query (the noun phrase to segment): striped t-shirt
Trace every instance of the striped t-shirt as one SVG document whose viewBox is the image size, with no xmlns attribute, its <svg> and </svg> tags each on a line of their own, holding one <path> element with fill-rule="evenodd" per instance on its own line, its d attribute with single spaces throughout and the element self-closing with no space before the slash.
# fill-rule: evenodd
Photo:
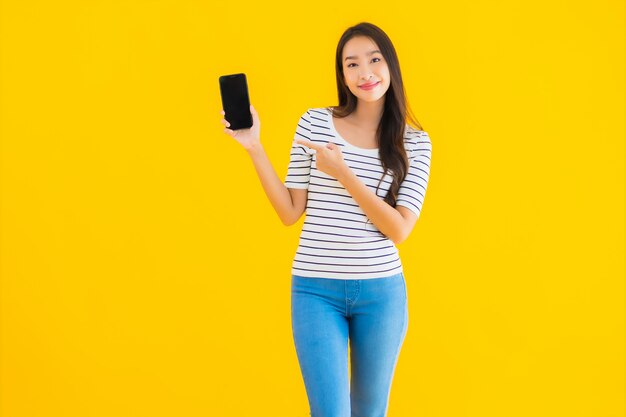
<svg viewBox="0 0 626 417">
<path fill-rule="evenodd" d="M 316 151 L 294 142 L 297 137 L 324 145 L 330 141 L 341 147 L 343 159 L 360 180 L 374 192 L 383 172 L 378 150 L 361 148 L 352 145 L 340 136 L 334 127 L 331 108 L 310 108 L 301 116 L 295 132 L 285 184 L 289 188 L 308 189 L 305 218 L 292 268 L 293 276 L 344 279 L 366 279 L 388 277 L 403 271 L 398 251 L 394 243 L 378 230 L 339 181 L 316 168 Z M 401 184 L 396 205 L 408 208 L 419 216 L 424 199 L 429 177 L 432 146 L 428 134 L 424 131 L 417 130 L 407 124 L 405 128 L 405 147 L 410 164 L 407 176 Z M 387 173 L 376 194 L 383 200 L 391 186 L 391 176 Z"/>
</svg>

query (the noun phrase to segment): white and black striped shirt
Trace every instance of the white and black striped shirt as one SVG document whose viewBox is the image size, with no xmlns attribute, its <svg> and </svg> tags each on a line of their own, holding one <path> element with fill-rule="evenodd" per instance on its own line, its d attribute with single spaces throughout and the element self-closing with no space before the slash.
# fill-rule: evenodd
<svg viewBox="0 0 626 417">
<path fill-rule="evenodd" d="M 383 172 L 378 150 L 355 147 L 340 136 L 334 126 L 331 108 L 310 108 L 301 116 L 295 132 L 285 184 L 289 188 L 308 189 L 306 215 L 292 267 L 292 275 L 307 277 L 346 279 L 366 279 L 387 277 L 403 271 L 398 251 L 393 242 L 379 231 L 344 187 L 335 179 L 316 168 L 316 151 L 294 142 L 296 138 L 303 138 L 323 145 L 331 141 L 341 147 L 344 161 L 363 183 L 374 192 Z M 406 125 L 405 132 L 405 147 L 410 164 L 407 176 L 401 185 L 396 204 L 408 208 L 419 216 L 424 200 L 429 177 L 432 145 L 427 133 Z M 391 176 L 386 174 L 376 194 L 383 199 L 391 186 Z"/>
</svg>

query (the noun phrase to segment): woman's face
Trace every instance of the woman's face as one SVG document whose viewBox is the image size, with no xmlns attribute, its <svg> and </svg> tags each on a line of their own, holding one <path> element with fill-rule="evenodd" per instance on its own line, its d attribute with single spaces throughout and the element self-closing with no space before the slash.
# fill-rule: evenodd
<svg viewBox="0 0 626 417">
<path fill-rule="evenodd" d="M 345 44 L 342 54 L 342 59 L 343 73 L 346 85 L 357 98 L 369 102 L 376 101 L 383 97 L 390 85 L 389 69 L 387 63 L 375 42 L 368 37 L 362 36 L 357 36 L 352 38 Z M 370 90 L 362 88 L 365 84 L 379 83 Z"/>
</svg>

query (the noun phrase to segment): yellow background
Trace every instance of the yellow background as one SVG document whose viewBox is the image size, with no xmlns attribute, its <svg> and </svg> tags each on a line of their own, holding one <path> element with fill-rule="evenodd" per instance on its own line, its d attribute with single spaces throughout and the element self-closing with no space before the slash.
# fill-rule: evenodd
<svg viewBox="0 0 626 417">
<path fill-rule="evenodd" d="M 1 287 L 1 416 L 66 416 L 308 416 L 308 404 L 292 340 L 290 316 L 290 270 L 302 221 L 289 228 L 282 225 L 265 196 L 246 151 L 222 131 L 218 76 L 245 71 L 252 101 L 261 116 L 261 138 L 280 178 L 284 179 L 296 123 L 306 108 L 337 104 L 333 54 L 343 29 L 366 20 L 384 29 L 396 46 L 410 104 L 434 144 L 431 177 L 422 215 L 408 241 L 400 245 L 409 294 L 409 328 L 392 387 L 389 410 L 390 417 L 611 417 L 624 415 L 624 1 L 330 2 L 91 1 L 3 1 L 1 13 L 1 134 L 2 138 Z"/>
</svg>

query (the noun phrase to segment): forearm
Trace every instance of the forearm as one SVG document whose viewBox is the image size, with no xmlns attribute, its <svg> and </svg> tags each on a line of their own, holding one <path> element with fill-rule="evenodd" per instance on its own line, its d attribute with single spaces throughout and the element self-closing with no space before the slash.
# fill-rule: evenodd
<svg viewBox="0 0 626 417">
<path fill-rule="evenodd" d="M 251 158 L 260 181 L 267 196 L 279 217 L 284 224 L 291 224 L 294 210 L 294 206 L 289 191 L 277 175 L 263 147 L 260 143 L 256 148 L 246 150 Z"/>
<path fill-rule="evenodd" d="M 346 189 L 371 221 L 378 229 L 382 233 L 394 242 L 396 242 L 404 240 L 403 234 L 404 220 L 400 212 L 388 204 L 365 185 L 352 170 L 348 168 L 338 180 Z"/>
</svg>

